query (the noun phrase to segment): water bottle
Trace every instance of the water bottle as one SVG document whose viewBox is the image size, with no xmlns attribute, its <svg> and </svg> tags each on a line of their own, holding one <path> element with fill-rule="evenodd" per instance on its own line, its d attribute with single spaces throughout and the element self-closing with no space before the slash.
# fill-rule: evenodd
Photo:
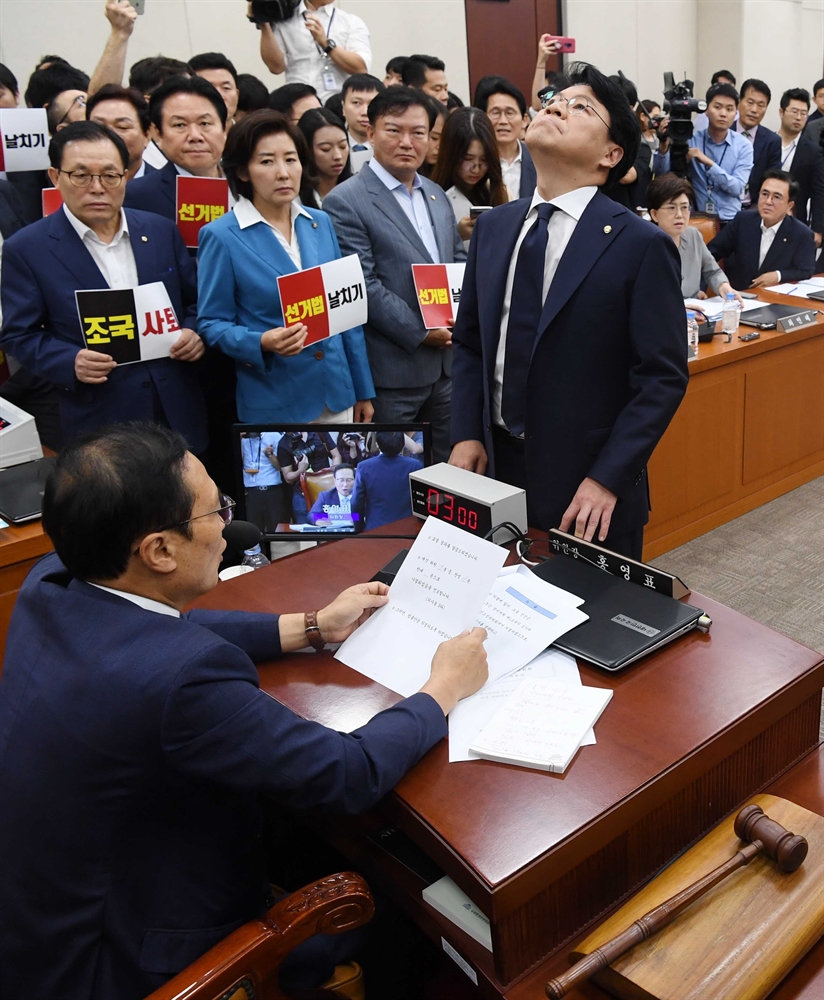
<svg viewBox="0 0 824 1000">
<path fill-rule="evenodd" d="M 741 309 L 740 304 L 733 293 L 729 292 L 726 296 L 722 314 L 722 332 L 727 336 L 727 343 L 731 342 L 739 327 Z"/>
<path fill-rule="evenodd" d="M 697 355 L 699 330 L 695 312 L 687 311 L 687 344 Z"/>
<path fill-rule="evenodd" d="M 252 548 L 244 550 L 244 556 L 240 565 L 251 567 L 257 569 L 270 564 L 270 561 L 262 551 L 259 543 Z"/>
</svg>

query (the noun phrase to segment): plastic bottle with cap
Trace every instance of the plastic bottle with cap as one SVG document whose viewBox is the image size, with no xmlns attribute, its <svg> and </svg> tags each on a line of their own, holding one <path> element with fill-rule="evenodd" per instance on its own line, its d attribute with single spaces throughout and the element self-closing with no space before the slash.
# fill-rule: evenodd
<svg viewBox="0 0 824 1000">
<path fill-rule="evenodd" d="M 741 310 L 740 304 L 733 292 L 727 292 L 722 314 L 722 331 L 727 337 L 727 343 L 731 342 L 739 327 Z"/>
<path fill-rule="evenodd" d="M 695 311 L 687 311 L 687 344 L 697 355 L 699 331 Z"/>
</svg>

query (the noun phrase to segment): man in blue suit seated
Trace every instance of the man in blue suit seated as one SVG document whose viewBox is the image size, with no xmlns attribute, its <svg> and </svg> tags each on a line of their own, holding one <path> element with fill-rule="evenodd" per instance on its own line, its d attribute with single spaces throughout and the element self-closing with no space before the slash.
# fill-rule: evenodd
<svg viewBox="0 0 824 1000">
<path fill-rule="evenodd" d="M 602 193 L 601 187 L 617 183 L 635 161 L 641 137 L 638 122 L 621 89 L 590 65 L 572 66 L 571 83 L 534 118 L 525 137 L 538 173 L 535 194 L 482 215 L 474 230 L 454 333 L 455 355 L 451 463 L 527 490 L 529 524 L 544 529 L 559 527 L 587 540 L 594 538 L 616 551 L 639 558 L 649 509 L 646 464 L 684 396 L 688 378 L 679 256 L 672 239 Z"/>
<path fill-rule="evenodd" d="M 373 529 L 411 515 L 411 506 L 409 474 L 424 468 L 420 460 L 402 455 L 405 441 L 403 431 L 382 431 L 375 435 L 380 454 L 363 461 L 357 466 L 355 484 L 351 506 L 364 520 L 366 529 Z"/>
<path fill-rule="evenodd" d="M 17 232 L 4 246 L 2 274 L 3 329 L 0 344 L 31 373 L 58 386 L 64 439 L 117 420 L 157 420 L 183 433 L 193 451 L 201 454 L 207 447 L 206 408 L 195 364 L 205 351 L 197 332 L 196 269 L 174 225 L 154 215 L 122 208 L 129 155 L 121 136 L 95 122 L 76 122 L 59 131 L 50 142 L 50 178 L 63 197 L 63 209 Z M 127 289 L 163 281 L 181 331 L 169 357 L 118 366 L 110 355 L 86 349 L 74 295 L 77 290 Z"/>
<path fill-rule="evenodd" d="M 126 193 L 126 207 L 156 213 L 176 222 L 176 180 L 178 176 L 219 178 L 223 176 L 220 165 L 226 138 L 227 109 L 223 97 L 209 81 L 199 76 L 176 76 L 170 78 L 152 93 L 149 103 L 149 115 L 156 132 L 158 146 L 169 161 L 162 168 L 130 183 Z"/>
<path fill-rule="evenodd" d="M 354 526 L 353 511 L 351 504 L 355 481 L 355 470 L 353 466 L 346 464 L 340 464 L 334 467 L 335 487 L 320 493 L 309 513 L 310 523 L 334 526 L 339 525 L 342 529 Z"/>
<path fill-rule="evenodd" d="M 57 551 L 36 564 L 21 589 L 10 624 L 0 699 L 0 994 L 47 1000 L 140 1000 L 238 927 L 273 905 L 260 843 L 261 797 L 271 797 L 285 809 L 353 814 L 373 806 L 447 732 L 445 717 L 459 699 L 476 691 L 487 677 L 482 628 L 440 644 L 425 686 L 349 735 L 301 718 L 261 691 L 255 664 L 307 646 L 341 641 L 387 599 L 387 587 L 376 582 L 351 587 L 317 613 L 283 615 L 199 610 L 183 613 L 184 606 L 215 587 L 231 506 L 179 435 L 157 425 L 125 423 L 88 436 L 61 451 L 45 491 L 42 522 Z M 291 973 L 293 985 L 313 986 L 331 976 L 334 958 L 303 968 L 296 951 Z"/>
<path fill-rule="evenodd" d="M 708 249 L 716 259 L 724 259 L 725 270 L 733 286 L 740 289 L 766 287 L 785 282 L 796 282 L 810 277 L 814 274 L 816 250 L 813 231 L 791 215 L 799 186 L 788 172 L 778 169 L 765 171 L 758 197 L 758 212 L 741 213 L 710 242 Z"/>
</svg>

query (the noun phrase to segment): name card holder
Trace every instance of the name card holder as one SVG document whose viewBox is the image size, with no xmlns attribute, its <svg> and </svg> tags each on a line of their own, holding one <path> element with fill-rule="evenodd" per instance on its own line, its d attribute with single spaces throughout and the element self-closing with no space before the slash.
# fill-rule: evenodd
<svg viewBox="0 0 824 1000">
<path fill-rule="evenodd" d="M 814 324 L 818 322 L 819 311 L 814 309 L 806 309 L 793 315 L 787 316 L 777 320 L 777 330 L 782 333 L 794 331 Z"/>
</svg>

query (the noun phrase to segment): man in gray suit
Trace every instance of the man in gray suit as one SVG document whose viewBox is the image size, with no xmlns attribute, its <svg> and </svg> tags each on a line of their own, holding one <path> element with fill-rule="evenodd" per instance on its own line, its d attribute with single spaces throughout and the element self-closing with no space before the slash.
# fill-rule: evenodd
<svg viewBox="0 0 824 1000">
<path fill-rule="evenodd" d="M 450 202 L 441 187 L 416 174 L 428 150 L 428 136 L 436 116 L 427 97 L 412 89 L 391 86 L 376 96 L 369 105 L 367 136 L 374 149 L 373 158 L 356 176 L 333 189 L 325 198 L 323 208 L 332 218 L 343 253 L 359 255 L 368 293 L 369 321 L 364 325 L 369 359 L 376 390 L 374 419 L 379 422 L 431 421 L 435 461 L 448 461 L 450 451 L 449 430 L 451 383 L 451 328 L 427 329 L 423 326 L 412 275 L 412 264 L 458 262 L 466 259 Z"/>
</svg>

